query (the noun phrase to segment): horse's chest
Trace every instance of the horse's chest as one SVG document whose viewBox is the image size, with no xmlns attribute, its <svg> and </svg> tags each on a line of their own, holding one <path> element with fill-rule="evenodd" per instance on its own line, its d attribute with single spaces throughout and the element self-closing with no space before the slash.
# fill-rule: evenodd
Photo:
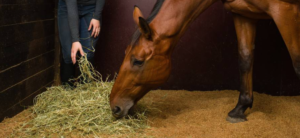
<svg viewBox="0 0 300 138">
<path fill-rule="evenodd" d="M 250 18 L 259 19 L 263 19 L 270 18 L 269 15 L 266 14 L 264 10 L 259 8 L 254 4 L 249 2 L 249 0 L 223 0 L 224 5 L 225 9 L 226 9 L 234 13 L 236 13 Z M 252 0 L 251 2 L 253 2 Z"/>
</svg>

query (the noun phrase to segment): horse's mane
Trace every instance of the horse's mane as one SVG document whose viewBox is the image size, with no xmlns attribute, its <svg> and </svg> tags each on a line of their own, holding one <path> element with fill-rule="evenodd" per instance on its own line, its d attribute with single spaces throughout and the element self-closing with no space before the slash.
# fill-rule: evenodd
<svg viewBox="0 0 300 138">
<path fill-rule="evenodd" d="M 147 19 L 146 21 L 149 23 L 154 19 L 160 10 L 163 4 L 163 2 L 166 0 L 157 0 L 156 4 L 155 4 L 153 9 L 152 10 L 151 14 L 150 15 Z M 134 46 L 138 39 L 141 35 L 141 33 L 139 29 L 137 29 L 134 33 L 132 37 L 131 44 L 131 46 Z"/>
</svg>

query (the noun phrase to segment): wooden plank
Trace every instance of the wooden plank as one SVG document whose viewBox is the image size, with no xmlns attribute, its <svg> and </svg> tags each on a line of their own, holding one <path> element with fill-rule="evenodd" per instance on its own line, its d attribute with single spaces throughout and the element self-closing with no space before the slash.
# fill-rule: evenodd
<svg viewBox="0 0 300 138">
<path fill-rule="evenodd" d="M 13 106 L 14 104 L 18 103 L 27 97 L 33 94 L 33 93 L 41 88 L 50 82 L 53 82 L 53 75 L 54 73 L 53 66 L 50 67 L 42 71 L 37 73 L 33 76 L 30 78 L 23 81 L 19 83 L 13 87 L 9 89 L 8 89 L 4 92 L 0 93 L 0 107 L 1 111 L 5 111 L 9 108 Z"/>
<path fill-rule="evenodd" d="M 0 48 L 0 51 L 4 51 L 2 52 L 0 52 L 0 60 L 1 62 L 0 67 L 0 71 L 17 64 L 20 63 L 26 59 L 30 59 L 35 57 L 52 50 L 54 49 L 54 35 L 52 35 L 47 37 L 39 39 L 36 39 L 32 41 L 20 44 L 14 45 L 4 48 L 6 49 Z"/>
<path fill-rule="evenodd" d="M 10 46 L 15 45 L 21 44 L 23 43 L 32 41 L 36 39 L 45 38 L 43 37 L 54 35 L 54 30 L 53 28 L 55 27 L 54 22 L 54 20 L 45 20 L 47 21 L 42 21 L 29 23 L 21 24 L 10 26 L 6 26 L 0 27 L 0 44 L 1 52 L 5 51 L 6 48 Z"/>
<path fill-rule="evenodd" d="M 48 1 L 50 0 L 0 0 L 0 5 L 15 4 L 37 4 L 46 3 L 50 3 L 54 1 L 52 0 Z"/>
<path fill-rule="evenodd" d="M 0 93 L 4 92 L 7 88 L 11 87 L 15 84 L 29 77 L 30 77 L 38 72 L 39 72 L 51 66 L 53 66 L 54 58 L 54 53 L 55 52 L 51 51 L 50 52 L 30 60 L 23 62 L 18 65 L 14 66 L 13 67 L 3 71 L 0 71 Z"/>
<path fill-rule="evenodd" d="M 57 16 L 55 16 L 55 51 L 54 68 L 55 72 L 54 77 L 54 85 L 58 85 L 61 84 L 60 77 L 60 61 L 62 57 L 60 49 L 61 46 L 60 45 L 59 37 L 58 33 L 58 29 Z M 58 0 L 54 0 L 55 2 L 55 15 L 57 15 Z"/>
<path fill-rule="evenodd" d="M 32 104 L 28 104 L 18 103 L 10 108 L 6 111 L 2 113 L 0 113 L 0 122 L 4 120 L 6 118 L 10 118 L 16 115 L 26 109 L 30 106 L 33 105 L 33 99 L 39 94 L 45 91 L 47 86 L 48 87 L 51 86 L 52 82 L 50 82 L 49 85 L 46 86 L 41 88 L 39 91 L 35 92 L 27 98 L 23 100 L 28 101 L 32 102 L 30 103 Z"/>
<path fill-rule="evenodd" d="M 25 107 L 33 104 L 33 98 L 37 95 L 46 90 L 45 87 L 47 87 L 51 86 L 53 81 L 54 71 L 53 67 L 49 68 L 36 74 L 31 78 L 24 81 L 9 89 L 3 93 L 0 93 L 0 121 L 2 121 L 4 117 L 11 117 L 19 112 L 26 108 Z"/>
<path fill-rule="evenodd" d="M 0 8 L 0 26 L 15 24 L 22 23 L 30 22 L 40 20 L 53 19 L 54 17 L 53 11 L 54 9 L 54 2 L 50 2 L 52 3 L 47 3 L 33 4 L 35 3 L 30 4 L 26 3 L 27 4 L 21 4 L 5 5 L 1 5 Z"/>
</svg>

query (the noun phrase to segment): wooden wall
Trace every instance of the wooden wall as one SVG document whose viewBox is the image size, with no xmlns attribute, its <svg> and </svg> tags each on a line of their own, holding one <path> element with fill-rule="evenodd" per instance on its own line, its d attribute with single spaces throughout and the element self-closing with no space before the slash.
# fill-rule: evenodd
<svg viewBox="0 0 300 138">
<path fill-rule="evenodd" d="M 0 121 L 5 117 L 10 117 L 23 110 L 26 106 L 31 105 L 34 97 L 38 94 L 45 90 L 45 87 L 52 85 L 54 76 L 54 62 L 55 54 L 54 50 L 55 40 L 54 33 L 55 35 L 54 8 L 54 0 L 0 0 Z"/>
</svg>

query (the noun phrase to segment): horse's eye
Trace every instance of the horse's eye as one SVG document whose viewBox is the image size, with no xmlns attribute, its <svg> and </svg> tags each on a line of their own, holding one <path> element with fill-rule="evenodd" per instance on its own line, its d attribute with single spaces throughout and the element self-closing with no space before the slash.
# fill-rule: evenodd
<svg viewBox="0 0 300 138">
<path fill-rule="evenodd" d="M 133 65 L 142 66 L 144 62 L 145 61 L 140 61 L 135 59 L 133 63 Z"/>
</svg>

